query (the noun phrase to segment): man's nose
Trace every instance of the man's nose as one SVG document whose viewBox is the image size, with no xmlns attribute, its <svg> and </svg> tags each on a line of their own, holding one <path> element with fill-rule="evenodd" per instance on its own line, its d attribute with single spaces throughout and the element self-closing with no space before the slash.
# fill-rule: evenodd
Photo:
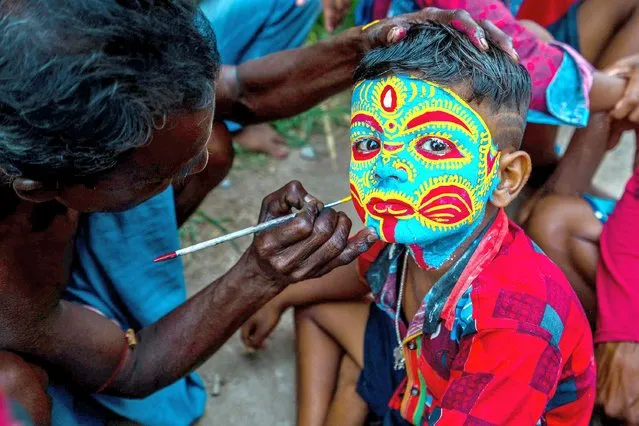
<svg viewBox="0 0 639 426">
<path fill-rule="evenodd" d="M 402 183 L 408 181 L 408 174 L 405 168 L 401 167 L 401 163 L 392 160 L 390 161 L 384 161 L 381 159 L 379 159 L 376 164 L 374 176 L 377 181 L 381 183 Z"/>
</svg>

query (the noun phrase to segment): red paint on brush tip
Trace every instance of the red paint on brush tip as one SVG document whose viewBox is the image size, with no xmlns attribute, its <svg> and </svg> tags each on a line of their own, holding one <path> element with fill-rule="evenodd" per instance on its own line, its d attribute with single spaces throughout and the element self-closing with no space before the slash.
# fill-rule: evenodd
<svg viewBox="0 0 639 426">
<path fill-rule="evenodd" d="M 177 258 L 177 254 L 176 252 L 172 252 L 160 256 L 154 259 L 153 262 L 155 263 L 162 262 L 168 260 Z"/>
</svg>

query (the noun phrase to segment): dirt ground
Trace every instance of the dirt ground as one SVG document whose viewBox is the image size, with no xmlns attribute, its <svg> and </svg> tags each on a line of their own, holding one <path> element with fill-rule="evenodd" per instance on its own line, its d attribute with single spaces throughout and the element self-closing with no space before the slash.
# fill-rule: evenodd
<svg viewBox="0 0 639 426">
<path fill-rule="evenodd" d="M 267 349 L 252 355 L 247 354 L 236 335 L 213 357 L 199 369 L 208 387 L 210 395 L 206 413 L 198 425 L 238 425 L 257 424 L 278 426 L 295 425 L 295 364 L 293 348 L 294 336 L 291 315 L 288 311 L 272 336 Z M 347 175 L 349 156 L 346 127 L 336 130 L 337 158 L 333 163 L 329 157 L 324 138 L 321 134 L 310 142 L 319 156 L 315 161 L 301 159 L 299 151 L 294 151 L 286 161 L 267 160 L 257 163 L 254 158 L 243 156 L 238 159 L 230 175 L 230 187 L 218 187 L 206 199 L 201 210 L 230 230 L 238 229 L 255 223 L 261 200 L 265 195 L 293 179 L 300 180 L 311 193 L 327 202 L 345 197 L 348 192 Z M 239 257 L 240 251 L 248 246 L 250 239 L 242 239 L 235 248 L 229 244 L 204 251 L 187 257 L 185 263 L 188 291 L 192 295 L 229 269 Z M 597 175 L 596 182 L 599 187 L 618 197 L 629 176 L 633 145 L 628 136 L 615 151 L 611 152 Z M 209 224 L 198 224 L 197 229 L 197 240 L 204 240 L 220 234 L 220 230 Z M 220 379 L 219 395 L 212 396 L 217 375 Z M 343 208 L 353 217 L 354 213 L 349 204 Z"/>
</svg>

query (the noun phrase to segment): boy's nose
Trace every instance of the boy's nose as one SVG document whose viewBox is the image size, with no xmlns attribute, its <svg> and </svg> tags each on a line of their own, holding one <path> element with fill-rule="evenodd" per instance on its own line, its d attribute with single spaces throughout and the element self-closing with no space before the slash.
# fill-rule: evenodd
<svg viewBox="0 0 639 426">
<path fill-rule="evenodd" d="M 405 169 L 393 165 L 393 161 L 383 162 L 385 161 L 378 160 L 376 166 L 374 176 L 376 180 L 380 183 L 402 183 L 408 181 L 408 174 Z"/>
</svg>

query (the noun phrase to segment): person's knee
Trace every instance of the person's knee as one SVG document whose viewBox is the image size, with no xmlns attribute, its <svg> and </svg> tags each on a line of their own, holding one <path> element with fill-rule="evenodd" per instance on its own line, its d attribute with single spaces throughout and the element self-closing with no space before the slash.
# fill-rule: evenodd
<svg viewBox="0 0 639 426">
<path fill-rule="evenodd" d="M 316 322 L 316 320 L 318 313 L 326 309 L 324 304 L 312 304 L 308 305 L 295 307 L 294 312 L 295 323 L 298 324 L 305 322 Z"/>
<path fill-rule="evenodd" d="M 555 195 L 550 195 L 541 199 L 535 204 L 529 217 L 524 226 L 526 232 L 543 250 L 551 245 L 557 245 L 563 239 L 565 239 L 568 221 L 570 216 L 569 201 L 570 197 Z"/>
<path fill-rule="evenodd" d="M 46 391 L 48 384 L 48 377 L 45 371 L 41 368 L 28 363 L 16 354 L 5 351 L 0 351 L 0 388 L 8 399 L 15 401 L 21 405 L 29 414 L 35 425 L 46 425 L 50 424 L 51 414 L 51 400 Z"/>
<path fill-rule="evenodd" d="M 361 373 L 361 369 L 353 359 L 346 354 L 343 358 L 340 368 L 337 385 L 337 392 L 360 401 L 361 398 L 357 392 L 357 384 Z"/>
</svg>

